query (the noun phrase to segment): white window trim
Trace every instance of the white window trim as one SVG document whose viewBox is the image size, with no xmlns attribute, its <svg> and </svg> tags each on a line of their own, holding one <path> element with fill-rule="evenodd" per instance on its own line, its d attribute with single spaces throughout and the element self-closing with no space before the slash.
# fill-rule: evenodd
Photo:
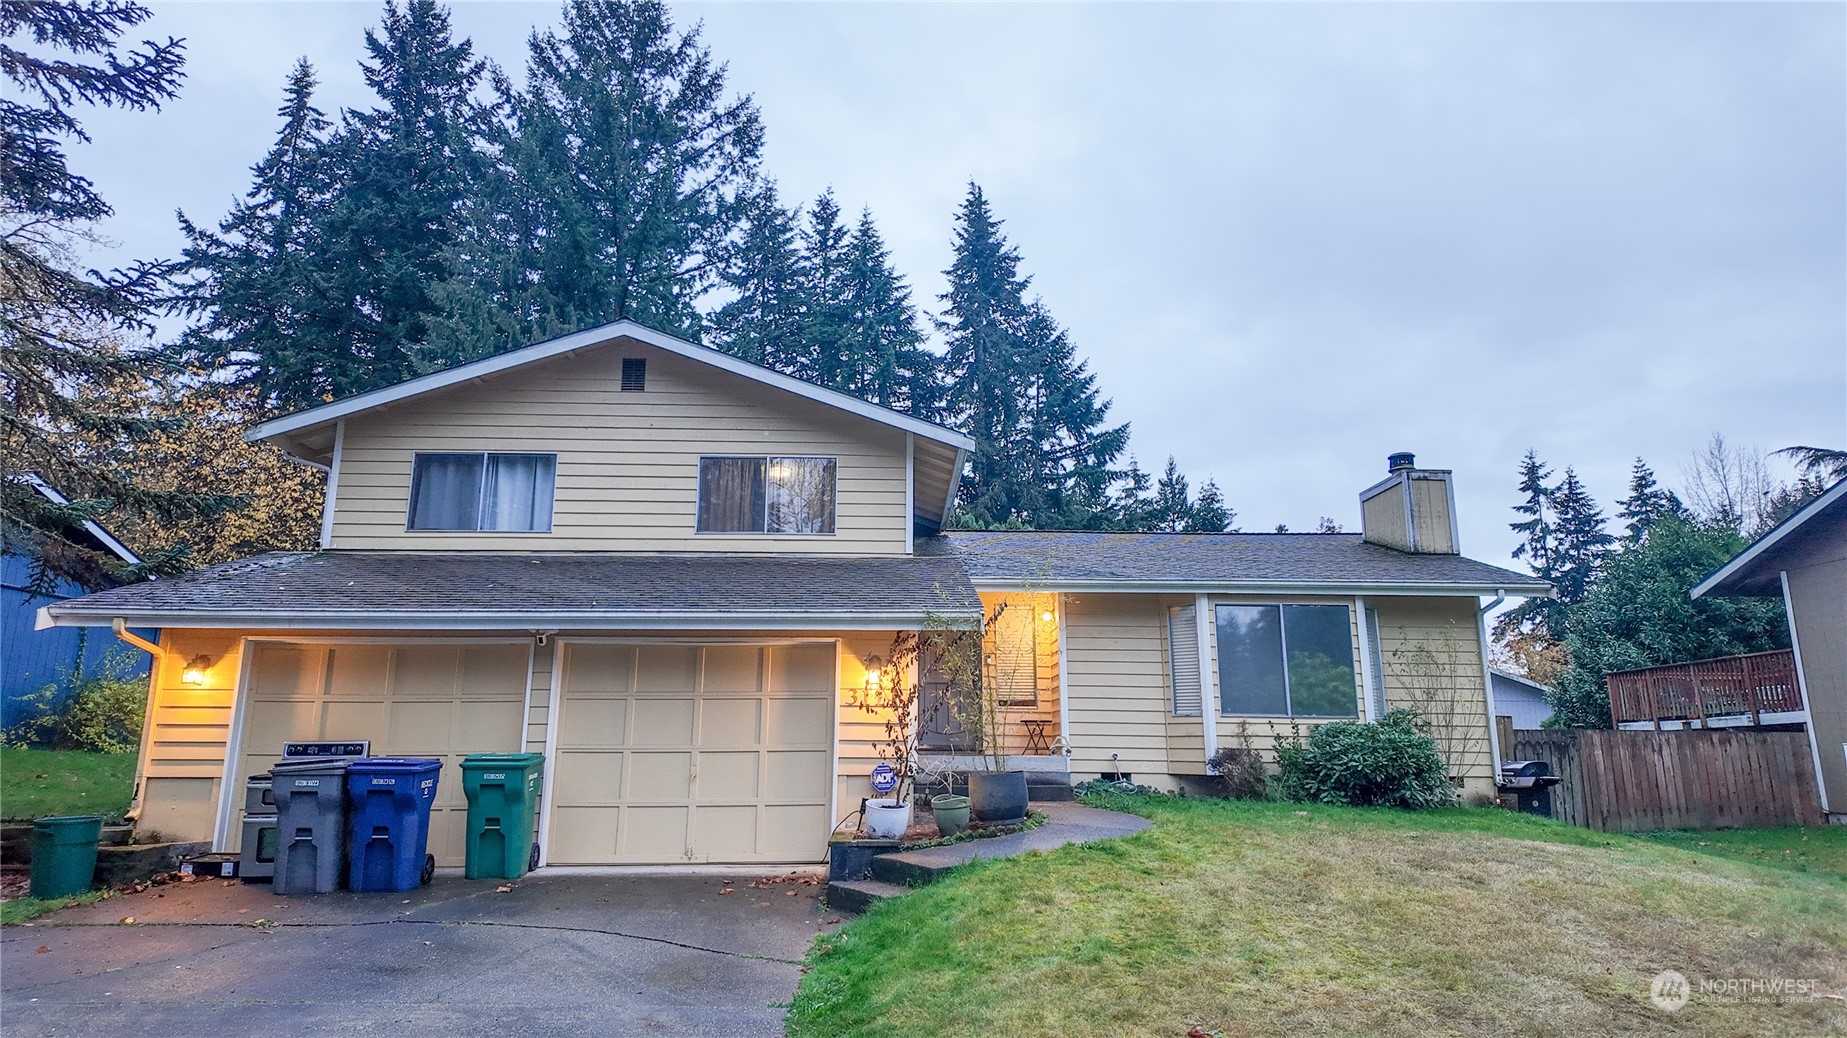
<svg viewBox="0 0 1847 1038">
<path fill-rule="evenodd" d="M 486 533 L 522 535 L 551 534 L 556 526 L 556 498 L 558 455 L 554 452 L 519 451 L 430 450 L 413 452 L 410 484 L 406 507 L 405 532 L 423 535 L 471 535 Z M 480 518 L 485 512 L 486 476 L 487 459 L 491 456 L 531 457 L 548 457 L 552 459 L 552 497 L 551 520 L 544 529 L 492 529 L 479 526 Z M 475 455 L 483 459 L 477 494 L 477 527 L 470 529 L 444 528 L 420 528 L 412 525 L 416 492 L 417 459 L 437 455 Z M 331 538 L 331 514 L 328 515 L 327 537 Z"/>
<path fill-rule="evenodd" d="M 1349 660 L 1356 671 L 1356 710 L 1351 716 L 1298 715 L 1293 713 L 1223 713 L 1222 677 L 1214 657 L 1211 699 L 1221 708 L 1217 718 L 1314 723 L 1360 720 L 1365 718 L 1364 708 L 1357 702 L 1359 688 L 1358 668 L 1361 662 L 1350 643 Z M 1281 610 L 1285 606 L 1315 606 L 1344 608 L 1349 612 L 1348 629 L 1352 632 L 1355 619 L 1352 602 L 1218 601 L 1212 603 L 1211 623 L 1216 627 L 1216 610 L 1221 607 L 1265 606 L 1278 609 L 1278 627 L 1283 666 L 1285 705 L 1292 708 L 1292 697 L 1289 691 L 1287 633 Z M 1202 685 L 1207 684 L 1204 680 L 1205 669 L 1202 661 Z M 1202 704 L 1207 697 L 1202 690 Z M 1359 614 L 1362 624 L 1364 614 Z"/>
<path fill-rule="evenodd" d="M 694 535 L 701 537 L 837 537 L 839 529 L 839 475 L 840 465 L 838 456 L 787 454 L 703 454 L 698 457 L 698 470 L 695 475 L 696 484 L 694 526 Z M 768 484 L 770 462 L 776 460 L 825 461 L 834 463 L 834 527 L 833 531 L 809 533 L 786 531 L 772 532 L 768 530 L 769 489 Z M 764 492 L 762 521 L 763 529 L 746 531 L 708 531 L 699 528 L 700 517 L 703 513 L 703 465 L 708 460 L 755 460 L 764 462 Z"/>
</svg>

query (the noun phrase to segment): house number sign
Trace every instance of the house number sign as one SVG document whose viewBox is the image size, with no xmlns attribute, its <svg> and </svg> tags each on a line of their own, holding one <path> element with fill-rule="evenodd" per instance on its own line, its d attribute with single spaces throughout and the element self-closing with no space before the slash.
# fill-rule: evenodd
<svg viewBox="0 0 1847 1038">
<path fill-rule="evenodd" d="M 875 792 L 882 793 L 888 793 L 895 789 L 899 778 L 890 763 L 880 762 L 871 770 L 870 781 L 871 785 Z"/>
</svg>

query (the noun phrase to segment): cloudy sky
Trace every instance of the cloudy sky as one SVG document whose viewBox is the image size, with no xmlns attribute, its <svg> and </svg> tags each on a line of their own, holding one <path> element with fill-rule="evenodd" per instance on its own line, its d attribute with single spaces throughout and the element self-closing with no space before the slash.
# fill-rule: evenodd
<svg viewBox="0 0 1847 1038">
<path fill-rule="evenodd" d="M 1632 458 L 1642 454 L 1670 481 L 1711 432 L 1763 447 L 1847 444 L 1847 15 L 1842 5 L 1366 5 L 1085 6 L 676 4 L 681 24 L 699 22 L 737 90 L 755 95 L 768 128 L 767 167 L 790 200 L 833 188 L 844 208 L 871 207 L 920 300 L 934 302 L 949 255 L 950 218 L 971 177 L 986 189 L 1043 297 L 1096 369 L 1147 468 L 1173 455 L 1193 478 L 1217 477 L 1246 529 L 1310 528 L 1322 514 L 1357 529 L 1357 491 L 1382 476 L 1388 451 L 1415 450 L 1422 465 L 1455 469 L 1464 551 L 1491 562 L 1508 557 L 1516 462 L 1529 446 L 1557 467 L 1574 465 L 1606 507 L 1622 493 Z M 176 208 L 203 222 L 220 217 L 271 140 L 283 78 L 301 54 L 321 71 L 323 108 L 369 103 L 355 64 L 377 4 L 157 4 L 141 35 L 186 37 L 190 54 L 184 95 L 157 115 L 95 114 L 86 122 L 97 141 L 73 157 L 119 211 L 107 228 L 123 258 L 177 253 Z M 519 70 L 531 26 L 555 23 L 556 4 L 458 4 L 454 22 L 491 59 Z"/>
</svg>

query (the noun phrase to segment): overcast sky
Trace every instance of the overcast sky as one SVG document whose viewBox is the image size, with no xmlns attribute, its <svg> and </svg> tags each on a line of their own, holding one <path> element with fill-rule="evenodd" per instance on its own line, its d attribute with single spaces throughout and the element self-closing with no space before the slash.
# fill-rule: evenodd
<svg viewBox="0 0 1847 1038">
<path fill-rule="evenodd" d="M 950 257 L 950 219 L 971 177 L 983 186 L 1044 299 L 1093 365 L 1145 468 L 1174 455 L 1194 481 L 1216 476 L 1245 529 L 1310 529 L 1321 514 L 1358 529 L 1357 491 L 1384 475 L 1387 452 L 1414 450 L 1421 465 L 1455 469 L 1464 552 L 1505 562 L 1518 458 L 1529 446 L 1558 468 L 1573 464 L 1609 511 L 1639 453 L 1673 484 L 1683 462 L 1712 431 L 1768 450 L 1796 443 L 1847 447 L 1847 10 L 1841 5 L 1256 6 L 684 5 L 674 7 L 683 26 L 700 21 L 735 90 L 755 95 L 767 126 L 766 168 L 792 202 L 832 187 L 847 211 L 870 205 L 919 301 L 934 307 Z M 158 114 L 91 114 L 94 143 L 73 155 L 119 212 L 106 229 L 128 257 L 174 256 L 181 243 L 173 210 L 216 222 L 272 140 L 284 75 L 305 54 L 321 72 L 323 109 L 371 103 L 355 66 L 378 4 L 159 4 L 139 35 L 188 39 L 184 94 Z M 486 56 L 518 72 L 531 26 L 556 23 L 556 4 L 459 4 L 454 22 Z"/>
</svg>

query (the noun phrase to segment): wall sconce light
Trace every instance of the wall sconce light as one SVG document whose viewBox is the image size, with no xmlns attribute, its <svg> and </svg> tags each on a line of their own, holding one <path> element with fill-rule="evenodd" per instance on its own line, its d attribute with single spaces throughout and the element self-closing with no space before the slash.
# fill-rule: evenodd
<svg viewBox="0 0 1847 1038">
<path fill-rule="evenodd" d="M 877 655 L 869 655 L 864 660 L 865 672 L 864 690 L 869 693 L 880 691 L 883 687 L 885 662 L 883 658 Z"/>
<path fill-rule="evenodd" d="M 204 654 L 199 654 L 192 658 L 186 665 L 181 674 L 181 682 L 186 685 L 193 686 L 203 686 L 206 681 L 206 674 L 212 664 L 212 660 Z"/>
<path fill-rule="evenodd" d="M 1043 622 L 1050 623 L 1054 618 L 1054 614 L 1052 610 L 1048 609 L 1041 612 L 1040 619 Z"/>
</svg>

